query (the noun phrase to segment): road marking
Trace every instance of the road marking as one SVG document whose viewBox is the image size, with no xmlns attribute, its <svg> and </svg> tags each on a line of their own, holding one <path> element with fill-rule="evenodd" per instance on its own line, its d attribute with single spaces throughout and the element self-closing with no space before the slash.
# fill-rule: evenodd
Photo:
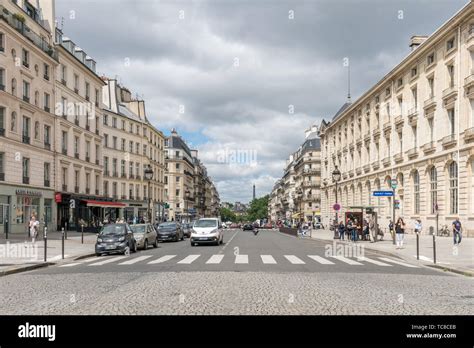
<svg viewBox="0 0 474 348">
<path fill-rule="evenodd" d="M 237 230 L 234 234 L 229 240 L 230 241 L 226 242 L 219 252 L 219 254 L 221 254 L 231 242 L 234 238 L 239 232 L 239 230 Z"/>
<path fill-rule="evenodd" d="M 87 263 L 91 262 L 96 261 L 100 258 L 96 257 L 91 257 L 91 258 L 76 260 L 79 261 L 81 263 Z"/>
<path fill-rule="evenodd" d="M 415 268 L 420 268 L 417 266 L 405 263 L 400 261 L 394 260 L 389 258 L 379 257 L 379 259 L 380 259 L 387 262 L 396 264 L 401 265 L 406 267 Z"/>
<path fill-rule="evenodd" d="M 207 264 L 219 264 L 222 260 L 224 257 L 224 255 L 212 255 L 206 263 Z"/>
<path fill-rule="evenodd" d="M 48 260 L 49 261 L 54 261 L 62 259 L 62 255 L 57 255 L 53 257 Z M 64 255 L 64 258 L 68 257 L 68 255 Z"/>
<path fill-rule="evenodd" d="M 58 266 L 61 267 L 70 267 L 78 265 L 81 265 L 81 263 L 79 262 L 75 263 L 72 263 Z"/>
<path fill-rule="evenodd" d="M 237 256 L 236 254 L 235 263 L 238 264 L 248 264 L 248 255 L 242 255 L 238 254 Z"/>
<path fill-rule="evenodd" d="M 275 264 L 277 263 L 275 259 L 274 259 L 272 255 L 261 255 L 262 262 L 265 264 Z"/>
<path fill-rule="evenodd" d="M 164 256 L 159 258 L 153 261 L 148 262 L 148 264 L 153 264 L 162 263 L 168 261 L 177 256 L 178 255 L 166 255 Z"/>
<path fill-rule="evenodd" d="M 334 258 L 345 263 L 352 265 L 362 265 L 362 264 L 358 262 L 342 256 L 331 256 Z"/>
<path fill-rule="evenodd" d="M 126 258 L 128 256 L 116 256 L 118 257 L 106 258 L 105 260 L 98 262 L 90 264 L 89 266 L 97 266 L 102 265 L 116 261 Z"/>
<path fill-rule="evenodd" d="M 121 265 L 131 265 L 149 258 L 153 256 L 151 255 L 147 255 L 143 256 L 140 256 L 124 262 L 118 264 Z"/>
<path fill-rule="evenodd" d="M 427 261 L 432 263 L 434 262 L 433 259 L 431 259 L 425 256 L 421 255 L 419 256 L 420 260 L 422 260 Z M 450 265 L 450 263 L 446 262 L 441 262 L 437 261 L 437 263 L 442 264 Z M 416 255 L 414 255 L 414 258 L 416 258 Z"/>
<path fill-rule="evenodd" d="M 384 263 L 383 262 L 372 259 L 365 257 L 360 257 L 359 259 L 358 257 L 358 261 L 365 262 L 363 261 L 370 263 L 381 266 L 392 266 L 392 265 Z"/>
<path fill-rule="evenodd" d="M 334 263 L 324 258 L 317 255 L 308 255 L 308 257 L 322 264 L 334 264 Z"/>
<path fill-rule="evenodd" d="M 196 259 L 200 257 L 200 255 L 190 255 L 188 256 L 182 260 L 176 263 L 181 264 L 190 264 L 196 260 Z"/>
<path fill-rule="evenodd" d="M 284 255 L 284 256 L 290 263 L 295 264 L 305 264 L 305 262 L 299 258 L 293 255 Z"/>
</svg>

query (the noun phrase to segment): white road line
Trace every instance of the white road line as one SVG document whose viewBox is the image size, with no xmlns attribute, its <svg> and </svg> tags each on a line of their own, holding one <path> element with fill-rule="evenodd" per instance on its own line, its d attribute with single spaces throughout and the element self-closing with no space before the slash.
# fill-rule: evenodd
<svg viewBox="0 0 474 348">
<path fill-rule="evenodd" d="M 308 255 L 308 257 L 322 264 L 334 264 L 334 263 L 324 258 L 317 255 Z"/>
<path fill-rule="evenodd" d="M 77 260 L 78 262 L 83 263 L 87 263 L 99 260 L 99 258 L 97 257 L 92 257 L 90 258 Z"/>
<path fill-rule="evenodd" d="M 357 261 L 365 262 L 363 261 L 370 263 L 381 266 L 392 266 L 392 265 L 379 261 L 365 257 L 361 257 L 357 259 L 359 260 Z"/>
<path fill-rule="evenodd" d="M 155 260 L 148 262 L 148 264 L 155 264 L 162 263 L 168 261 L 177 256 L 178 255 L 166 255 L 164 256 L 159 258 Z"/>
<path fill-rule="evenodd" d="M 237 230 L 234 234 L 230 239 L 230 240 L 226 242 L 219 252 L 219 254 L 221 254 L 231 242 L 234 238 L 239 232 L 239 230 Z"/>
<path fill-rule="evenodd" d="M 224 255 L 212 255 L 206 263 L 207 264 L 219 264 L 222 260 L 224 257 Z"/>
<path fill-rule="evenodd" d="M 81 265 L 81 263 L 79 262 L 75 263 L 72 263 L 58 266 L 61 267 L 70 267 L 78 265 Z"/>
<path fill-rule="evenodd" d="M 140 256 L 124 262 L 118 264 L 121 265 L 129 265 L 134 264 L 141 261 L 145 260 L 153 256 L 151 255 L 143 255 L 145 256 Z"/>
<path fill-rule="evenodd" d="M 263 263 L 266 264 L 275 264 L 277 263 L 275 259 L 274 259 L 272 255 L 260 255 Z"/>
<path fill-rule="evenodd" d="M 284 256 L 290 263 L 295 264 L 305 264 L 305 262 L 299 258 L 293 255 L 284 255 Z"/>
<path fill-rule="evenodd" d="M 188 256 L 182 260 L 176 263 L 181 264 L 190 264 L 196 260 L 196 259 L 200 257 L 200 255 L 190 255 Z"/>
<path fill-rule="evenodd" d="M 48 259 L 48 261 L 54 261 L 62 259 L 62 255 L 57 255 L 53 257 Z M 64 255 L 65 258 L 69 256 L 68 255 Z"/>
<path fill-rule="evenodd" d="M 331 256 L 334 258 L 342 262 L 346 263 L 350 265 L 362 265 L 362 264 L 358 262 L 342 256 Z"/>
<path fill-rule="evenodd" d="M 238 264 L 248 264 L 248 255 L 242 255 L 238 254 L 237 256 L 236 254 L 235 263 Z"/>
<path fill-rule="evenodd" d="M 417 266 L 405 263 L 400 261 L 394 260 L 389 258 L 379 257 L 379 259 L 380 259 L 387 262 L 396 264 L 411 268 L 420 268 Z"/>
<path fill-rule="evenodd" d="M 105 260 L 90 264 L 89 266 L 97 266 L 102 265 L 116 261 L 126 258 L 128 256 L 116 256 L 118 257 L 106 258 Z"/>
<path fill-rule="evenodd" d="M 433 259 L 431 259 L 425 256 L 421 255 L 419 256 L 420 260 L 427 261 L 433 263 Z M 437 263 L 442 264 L 450 265 L 452 263 L 445 262 L 441 262 L 437 261 Z M 414 255 L 414 258 L 416 258 L 416 255 Z"/>
</svg>

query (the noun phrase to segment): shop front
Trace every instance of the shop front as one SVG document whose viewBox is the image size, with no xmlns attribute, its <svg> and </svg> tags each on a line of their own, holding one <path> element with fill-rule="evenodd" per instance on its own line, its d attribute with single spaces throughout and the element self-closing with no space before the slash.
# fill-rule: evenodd
<svg viewBox="0 0 474 348">
<path fill-rule="evenodd" d="M 2 185 L 0 191 L 0 234 L 6 237 L 6 233 L 10 234 L 23 234 L 27 236 L 28 224 L 33 215 L 41 224 L 41 230 L 47 225 L 50 229 L 55 227 L 50 224 L 55 218 L 55 211 L 53 206 L 54 192 L 47 190 L 40 190 L 4 185 Z"/>
</svg>

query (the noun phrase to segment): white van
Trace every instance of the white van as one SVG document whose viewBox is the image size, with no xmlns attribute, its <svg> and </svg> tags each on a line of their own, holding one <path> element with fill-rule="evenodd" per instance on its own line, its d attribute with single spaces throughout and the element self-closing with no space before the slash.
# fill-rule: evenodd
<svg viewBox="0 0 474 348">
<path fill-rule="evenodd" d="M 190 240 L 191 246 L 194 246 L 202 243 L 206 243 L 218 245 L 223 243 L 223 229 L 222 224 L 219 218 L 201 218 L 195 221 L 192 228 Z"/>
</svg>

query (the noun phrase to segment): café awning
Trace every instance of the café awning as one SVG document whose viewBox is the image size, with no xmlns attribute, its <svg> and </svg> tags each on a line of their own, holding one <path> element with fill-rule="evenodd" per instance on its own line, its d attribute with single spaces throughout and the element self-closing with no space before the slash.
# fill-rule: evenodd
<svg viewBox="0 0 474 348">
<path fill-rule="evenodd" d="M 117 202 L 104 201 L 90 200 L 84 200 L 84 201 L 88 207 L 95 207 L 114 208 L 122 208 L 126 206 L 126 204 Z"/>
</svg>

